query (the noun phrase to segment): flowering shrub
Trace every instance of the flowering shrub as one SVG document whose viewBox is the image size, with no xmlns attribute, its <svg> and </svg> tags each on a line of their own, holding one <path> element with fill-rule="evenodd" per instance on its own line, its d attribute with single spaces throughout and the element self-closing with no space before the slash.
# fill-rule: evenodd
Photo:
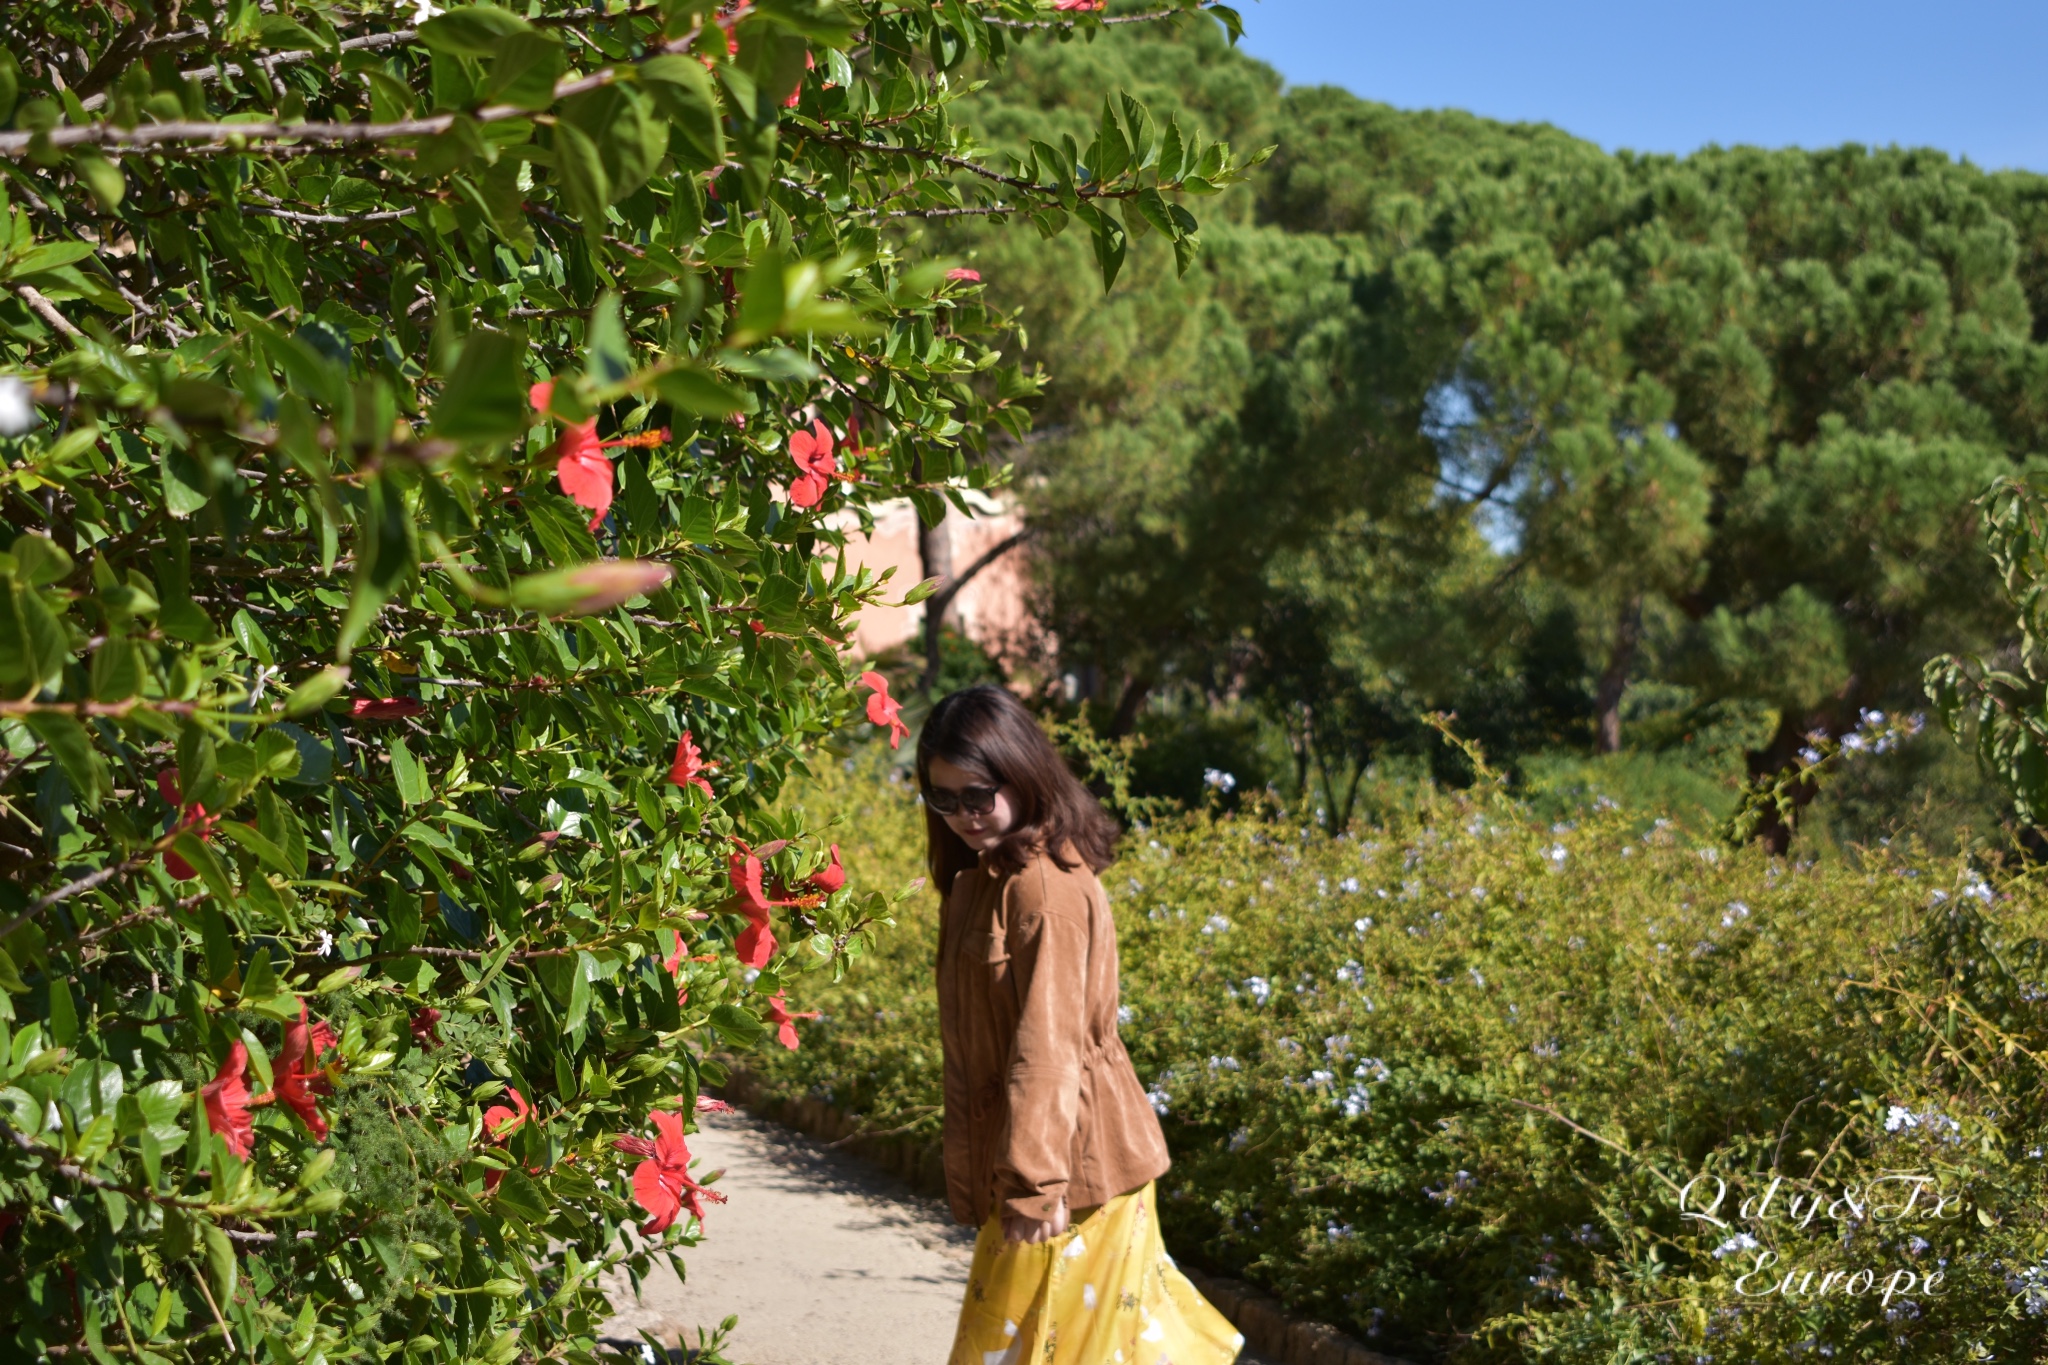
<svg viewBox="0 0 2048 1365">
<path fill-rule="evenodd" d="M 1113 97 L 1092 142 L 989 155 L 952 118 L 959 64 L 1102 20 L 1029 0 L 906 9 L 874 0 L 669 0 L 633 7 L 354 7 L 309 0 L 113 5 L 33 0 L 0 8 L 0 1005 L 0 1345 L 7 1359 L 588 1360 L 608 1310 L 598 1276 L 693 1244 L 714 1194 L 691 1171 L 686 1137 L 716 1050 L 799 1043 L 810 970 L 843 967 L 891 914 L 802 823 L 767 810 L 812 743 L 859 716 L 842 655 L 854 612 L 894 591 L 838 553 L 878 499 L 910 495 L 928 516 L 988 477 L 987 433 L 1022 434 L 1038 379 L 999 360 L 1011 327 L 957 265 L 920 258 L 915 232 L 927 217 L 1028 215 L 1048 235 L 1080 223 L 1111 281 L 1132 233 L 1157 231 L 1186 266 L 1197 226 L 1179 200 L 1239 179 L 1244 163 Z"/>
<path fill-rule="evenodd" d="M 1420 1361 L 1715 1361 L 2033 1359 L 2048 1306 L 2048 1094 L 2040 1062 L 2048 1042 L 2048 901 L 2033 882 L 1927 858 L 1901 843 L 1851 864 L 1795 865 L 1753 846 L 1734 851 L 1607 802 L 1555 823 L 1501 803 L 1442 796 L 1396 826 L 1329 838 L 1275 812 L 1175 817 L 1131 834 L 1104 880 L 1120 925 L 1125 1039 L 1175 1154 L 1159 1206 L 1175 1256 L 1246 1276 L 1388 1353 Z M 928 898 L 840 983 L 811 996 L 827 1015 L 767 1075 L 785 1096 L 826 1096 L 874 1129 L 937 1132 L 940 1058 L 930 974 L 937 920 Z M 854 877 L 907 878 L 917 865 L 921 827 L 909 785 L 857 765 L 804 784 L 807 808 L 841 813 Z"/>
</svg>

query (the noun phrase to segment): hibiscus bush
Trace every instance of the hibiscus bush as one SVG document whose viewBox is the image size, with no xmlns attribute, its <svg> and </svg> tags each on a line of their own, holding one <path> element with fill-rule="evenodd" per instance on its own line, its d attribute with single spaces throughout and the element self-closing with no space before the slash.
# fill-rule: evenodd
<svg viewBox="0 0 2048 1365">
<path fill-rule="evenodd" d="M 1197 227 L 1181 200 L 1238 179 L 1246 163 L 1111 94 L 1093 140 L 989 151 L 954 116 L 964 66 L 1113 22 L 1085 6 L 1029 0 L 926 6 L 843 0 L 383 9 L 314 0 L 23 4 L 0 8 L 0 1094 L 0 1352 L 11 1358 L 495 1361 L 590 1358 L 608 1311 L 597 1277 L 691 1245 L 713 1195 L 691 1173 L 687 1139 L 716 1052 L 795 1043 L 805 991 L 871 946 L 893 902 L 849 891 L 838 855 L 773 802 L 812 746 L 863 715 L 901 735 L 887 692 L 854 685 L 842 652 L 861 606 L 917 594 L 845 565 L 844 540 L 882 499 L 910 496 L 927 516 L 1001 474 L 989 437 L 1022 435 L 1039 378 L 1004 359 L 1013 321 L 984 304 L 976 271 L 920 247 L 927 220 L 969 216 L 1090 232 L 1106 288 L 1133 237 L 1154 232 L 1187 264 Z M 1165 22 L 1200 5 L 1162 0 L 1140 16 Z"/>
</svg>

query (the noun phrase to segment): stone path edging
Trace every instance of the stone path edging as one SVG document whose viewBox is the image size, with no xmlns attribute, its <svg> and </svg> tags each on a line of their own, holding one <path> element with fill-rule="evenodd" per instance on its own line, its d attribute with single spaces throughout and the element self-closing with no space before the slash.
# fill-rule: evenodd
<svg viewBox="0 0 2048 1365">
<path fill-rule="evenodd" d="M 718 1088 L 725 1099 L 769 1120 L 840 1147 L 901 1176 L 922 1193 L 944 1197 L 945 1188 L 939 1144 L 911 1135 L 867 1135 L 861 1121 L 817 1099 L 777 1100 L 768 1096 L 758 1078 L 743 1068 L 734 1068 L 728 1084 Z M 1247 1350 L 1285 1365 L 1410 1365 L 1405 1361 L 1371 1350 L 1331 1325 L 1291 1315 L 1275 1298 L 1240 1280 L 1208 1274 L 1183 1265 L 1181 1269 L 1198 1290 L 1245 1334 Z"/>
</svg>

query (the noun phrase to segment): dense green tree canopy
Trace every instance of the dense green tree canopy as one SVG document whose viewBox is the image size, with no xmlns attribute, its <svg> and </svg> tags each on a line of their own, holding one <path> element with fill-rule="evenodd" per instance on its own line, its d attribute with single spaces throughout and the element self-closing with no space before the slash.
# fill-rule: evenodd
<svg viewBox="0 0 2048 1365">
<path fill-rule="evenodd" d="M 1755 773 L 1780 769 L 1815 730 L 1840 735 L 1867 709 L 1913 705 L 1925 657 L 1999 637 L 1972 498 L 2048 446 L 2048 349 L 2041 344 L 2048 193 L 2037 176 L 1985 173 L 1930 151 L 1710 149 L 1689 157 L 1612 155 L 1548 126 L 1505 125 L 1455 112 L 1402 113 L 1333 89 L 1282 91 L 1272 73 L 1199 33 L 1126 33 L 1035 51 L 995 86 L 990 129 L 1020 139 L 1086 114 L 1064 98 L 1099 74 L 1159 83 L 1162 102 L 1279 150 L 1250 187 L 1226 199 L 1186 291 L 1161 291 L 1165 253 L 1140 251 L 1107 300 L 1062 293 L 1070 269 L 1021 242 L 987 246 L 995 297 L 1030 302 L 1030 342 L 1056 374 L 1030 453 L 1048 607 L 1065 649 L 1122 688 L 1124 722 L 1154 688 L 1192 687 L 1218 697 L 1250 688 L 1302 722 L 1315 695 L 1376 716 L 1330 759 L 1354 766 L 1425 709 L 1458 706 L 1512 745 L 1549 737 L 1616 748 L 1629 687 L 1650 680 L 1694 709 L 1733 705 L 1770 718 L 1750 757 Z M 1563 693 L 1531 673 L 1544 652 L 1581 660 Z"/>
</svg>

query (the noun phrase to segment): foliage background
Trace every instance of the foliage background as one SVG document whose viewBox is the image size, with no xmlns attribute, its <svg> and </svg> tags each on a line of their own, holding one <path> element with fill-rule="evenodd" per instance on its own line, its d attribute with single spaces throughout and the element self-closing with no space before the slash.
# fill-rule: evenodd
<svg viewBox="0 0 2048 1365">
<path fill-rule="evenodd" d="M 1812 734 L 1850 734 L 1866 712 L 1922 708 L 1921 662 L 1943 651 L 2012 658 L 1973 499 L 1997 477 L 2036 467 L 2048 405 L 2047 181 L 1913 149 L 1711 149 L 1689 157 L 1611 155 L 1556 128 L 1386 107 L 1335 88 L 1294 88 L 1208 31 L 1129 28 L 1028 52 L 989 86 L 987 129 L 1012 144 L 1086 122 L 1097 83 L 1121 83 L 1238 145 L 1278 144 L 1274 159 L 1216 205 L 1202 258 L 1179 287 L 1165 279 L 1166 254 L 1143 242 L 1107 299 L 1077 287 L 1071 255 L 1084 247 L 952 228 L 999 300 L 1030 307 L 1012 354 L 1043 359 L 1050 376 L 1039 424 L 1015 449 L 1034 526 L 1042 611 L 1099 726 L 1152 739 L 1139 773 L 1152 790 L 1196 802 L 1208 766 L 1315 801 L 1336 829 L 1384 776 L 1420 761 L 1439 781 L 1470 782 L 1471 770 L 1418 717 L 1449 709 L 1529 793 L 1586 782 L 1664 810 L 1726 810 L 1740 785 L 1786 769 Z M 2011 809 L 1997 786 L 1930 732 L 1890 790 L 1845 783 L 1806 827 L 1814 851 L 1918 828 L 1928 840 L 1989 847 Z"/>
<path fill-rule="evenodd" d="M 2037 1360 L 2048 1293 L 2041 1010 L 2048 959 L 2042 895 L 2034 877 L 1984 879 L 1967 864 L 1903 841 L 1851 867 L 1838 860 L 1797 865 L 1601 801 L 1552 821 L 1488 787 L 1469 794 L 1422 791 L 1393 819 L 1334 836 L 1280 810 L 1194 811 L 1136 827 L 1106 874 L 1124 962 L 1122 1035 L 1158 1106 L 1175 1157 L 1159 1205 L 1175 1257 L 1246 1277 L 1391 1355 L 1444 1361 L 1860 1361 Z M 847 979 L 812 997 L 825 1017 L 806 1028 L 803 1049 L 767 1061 L 775 1094 L 818 1097 L 861 1117 L 865 1130 L 937 1133 L 942 1086 L 932 973 L 937 903 L 925 895 Z M 864 747 L 791 792 L 864 877 L 891 886 L 921 869 L 922 823 L 912 786 L 885 750 Z M 1909 1172 L 1931 1177 L 1954 1203 L 1941 1219 L 1898 1218 L 1903 1193 L 1865 1199 L 1872 1178 Z M 1783 1176 L 1776 1200 L 1854 1197 L 1877 1215 L 1732 1216 Z M 1858 1297 L 1757 1295 L 1795 1266 L 1810 1290 L 1828 1270 L 1871 1269 L 1878 1288 Z M 1726 1228 L 1682 1218 L 1678 1193 L 1695 1176 L 1727 1180 Z M 1891 1275 L 1943 1272 L 1939 1294 L 1905 1291 L 1878 1302 Z M 1760 1252 L 1778 1258 L 1737 1293 Z"/>
</svg>

